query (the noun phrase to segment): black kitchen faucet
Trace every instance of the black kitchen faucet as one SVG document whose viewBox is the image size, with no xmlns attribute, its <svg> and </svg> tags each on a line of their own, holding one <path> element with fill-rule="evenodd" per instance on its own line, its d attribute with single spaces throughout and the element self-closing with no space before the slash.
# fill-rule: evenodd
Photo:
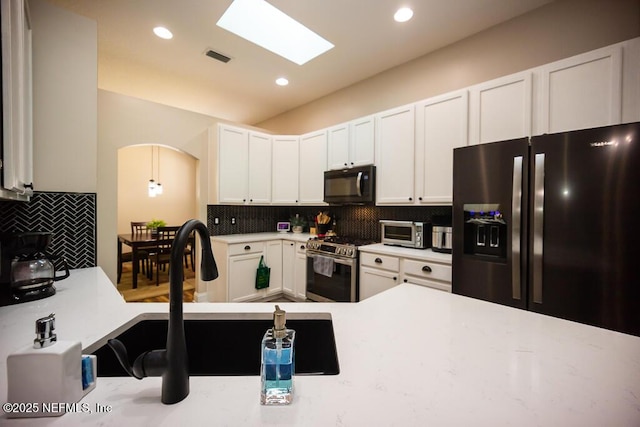
<svg viewBox="0 0 640 427">
<path fill-rule="evenodd" d="M 199 233 L 202 246 L 202 254 L 201 273 L 203 281 L 210 281 L 218 277 L 218 271 L 212 251 L 209 232 L 204 224 L 197 220 L 193 219 L 184 223 L 177 232 L 171 248 L 170 265 L 170 310 L 166 349 L 148 351 L 138 356 L 134 362 L 133 367 L 130 366 L 126 348 L 123 343 L 116 339 L 109 339 L 108 344 L 115 353 L 120 363 L 130 376 L 139 379 L 149 376 L 162 376 L 162 403 L 169 404 L 180 402 L 189 394 L 189 379 L 187 350 L 183 319 L 183 285 L 184 277 L 182 265 L 182 258 L 190 233 L 195 230 Z"/>
</svg>

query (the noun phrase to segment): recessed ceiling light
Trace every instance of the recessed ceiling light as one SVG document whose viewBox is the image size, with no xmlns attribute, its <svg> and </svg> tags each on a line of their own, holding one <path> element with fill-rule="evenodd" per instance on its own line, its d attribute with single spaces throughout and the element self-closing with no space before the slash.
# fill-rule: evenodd
<svg viewBox="0 0 640 427">
<path fill-rule="evenodd" d="M 164 27 L 158 26 L 153 29 L 154 34 L 159 37 L 165 39 L 172 39 L 173 35 L 171 31 Z"/>
<path fill-rule="evenodd" d="M 276 84 L 280 86 L 285 86 L 289 84 L 289 83 L 288 79 L 284 78 L 285 77 L 281 77 L 275 80 Z"/>
<path fill-rule="evenodd" d="M 301 65 L 331 49 L 334 45 L 270 4 L 263 0 L 234 0 L 233 2 L 218 21 L 218 26 L 291 61 L 297 64 Z"/>
<path fill-rule="evenodd" d="M 394 20 L 398 22 L 405 22 L 411 19 L 413 15 L 413 13 L 412 9 L 405 7 L 398 9 L 394 15 Z"/>
</svg>

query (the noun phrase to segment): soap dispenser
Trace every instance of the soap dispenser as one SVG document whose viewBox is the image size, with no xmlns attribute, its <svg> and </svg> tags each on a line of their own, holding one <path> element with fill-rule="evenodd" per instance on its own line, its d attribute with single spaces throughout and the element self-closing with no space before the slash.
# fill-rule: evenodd
<svg viewBox="0 0 640 427">
<path fill-rule="evenodd" d="M 260 402 L 264 405 L 286 405 L 291 403 L 293 398 L 293 379 L 295 371 L 295 356 L 294 351 L 295 331 L 286 327 L 286 312 L 276 305 L 273 315 L 274 326 L 265 332 L 262 342 L 261 349 L 261 395 Z"/>
<path fill-rule="evenodd" d="M 36 337 L 32 345 L 7 356 L 7 366 L 8 402 L 15 404 L 24 404 L 24 411 L 8 412 L 7 417 L 38 417 L 62 415 L 85 395 L 95 387 L 96 356 L 83 356 L 80 342 L 58 340 L 55 331 L 55 313 L 35 321 Z"/>
</svg>

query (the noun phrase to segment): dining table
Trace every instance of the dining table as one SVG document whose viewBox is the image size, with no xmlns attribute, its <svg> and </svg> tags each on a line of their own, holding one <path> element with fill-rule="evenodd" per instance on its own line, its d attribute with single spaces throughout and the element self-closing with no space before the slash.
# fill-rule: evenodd
<svg viewBox="0 0 640 427">
<path fill-rule="evenodd" d="M 139 272 L 138 251 L 144 249 L 153 249 L 157 248 L 159 242 L 156 234 L 148 233 L 129 233 L 127 234 L 118 234 L 117 249 L 117 259 L 118 263 L 117 280 L 119 283 L 122 273 L 122 250 L 123 244 L 124 244 L 132 248 L 132 287 L 137 289 L 137 276 Z"/>
</svg>

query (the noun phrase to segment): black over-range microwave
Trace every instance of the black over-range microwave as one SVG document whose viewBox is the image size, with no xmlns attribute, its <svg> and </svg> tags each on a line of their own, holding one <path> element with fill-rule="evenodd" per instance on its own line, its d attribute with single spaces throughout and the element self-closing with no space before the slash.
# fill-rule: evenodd
<svg viewBox="0 0 640 427">
<path fill-rule="evenodd" d="M 366 166 L 345 169 L 328 171 L 324 172 L 324 202 L 331 204 L 373 204 L 375 201 L 375 166 L 370 165 Z"/>
</svg>

